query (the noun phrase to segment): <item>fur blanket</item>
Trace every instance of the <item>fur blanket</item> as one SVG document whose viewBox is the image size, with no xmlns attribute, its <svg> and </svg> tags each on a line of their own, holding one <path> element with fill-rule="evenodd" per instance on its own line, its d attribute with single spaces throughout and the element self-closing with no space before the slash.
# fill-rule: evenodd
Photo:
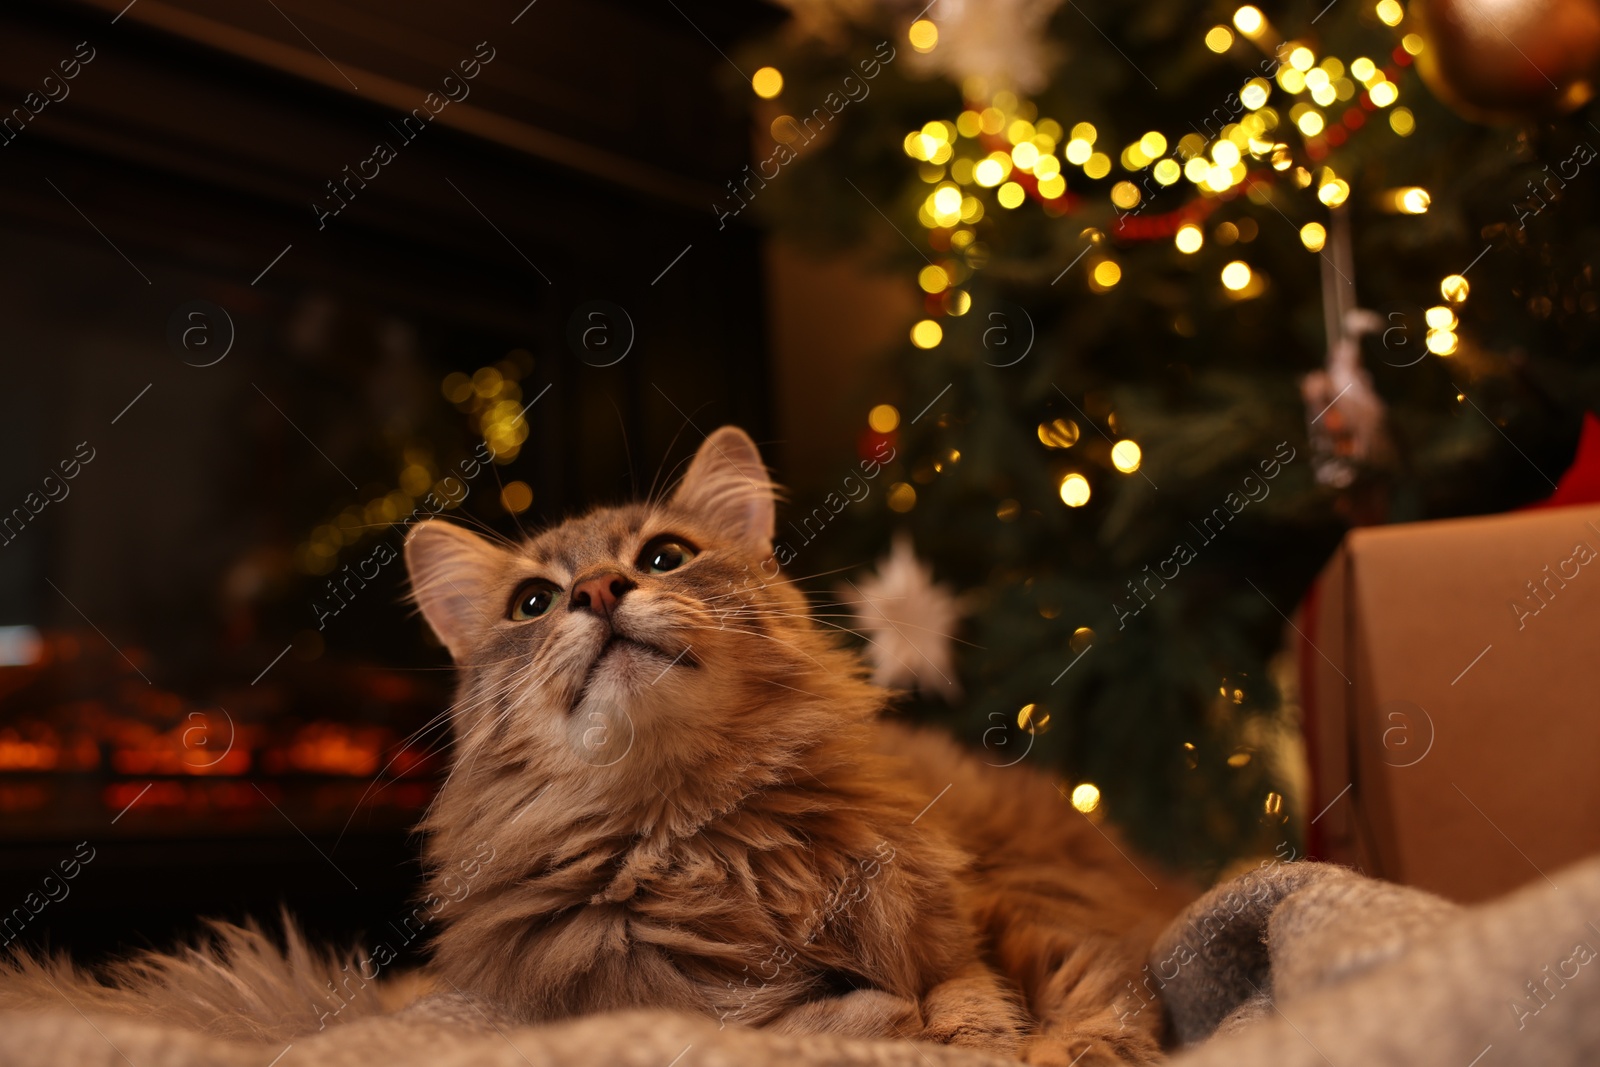
<svg viewBox="0 0 1600 1067">
<path fill-rule="evenodd" d="M 1329 1064 L 1439 1064 L 1454 1067 L 1514 1063 L 1569 1067 L 1600 1062 L 1600 967 L 1591 969 L 1600 941 L 1600 857 L 1551 874 L 1500 900 L 1464 909 L 1424 893 L 1371 880 L 1342 868 L 1308 863 L 1269 865 L 1210 890 L 1173 923 L 1152 953 L 1142 989 L 1128 989 L 1122 1011 L 1165 1011 L 1179 1045 L 1174 1067 L 1322 1067 Z M 80 1009 L 59 989 L 56 1004 L 0 1012 L 0 1063 L 18 1067 L 72 1064 L 87 1067 L 343 1067 L 357 1064 L 508 1067 L 717 1067 L 750 1064 L 1000 1067 L 1010 1061 L 945 1047 L 822 1037 L 789 1037 L 661 1013 L 620 1013 L 540 1027 L 500 1029 L 457 994 L 433 995 L 394 1015 L 371 1015 L 286 1041 L 262 1042 L 157 1024 L 92 1004 Z M 0 980 L 0 1003 L 16 1003 L 15 989 L 16 975 Z M 34 987 L 71 976 L 33 974 Z"/>
</svg>

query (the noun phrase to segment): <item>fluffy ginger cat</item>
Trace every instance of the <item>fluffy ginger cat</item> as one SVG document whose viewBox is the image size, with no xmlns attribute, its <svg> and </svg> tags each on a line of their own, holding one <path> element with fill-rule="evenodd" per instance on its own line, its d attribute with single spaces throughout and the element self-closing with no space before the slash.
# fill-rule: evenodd
<svg viewBox="0 0 1600 1067">
<path fill-rule="evenodd" d="M 429 899 L 438 905 L 433 961 L 419 973 L 385 978 L 363 997 L 368 962 L 315 952 L 287 922 L 283 948 L 256 929 L 217 924 L 210 939 L 174 954 L 144 953 L 89 975 L 62 958 L 0 961 L 0 1008 L 54 1006 L 140 1015 L 209 1034 L 285 1040 L 372 1013 L 437 1010 L 470 1023 L 479 1014 L 516 1025 L 618 1009 L 661 1008 L 786 1032 L 905 1038 L 967 1046 L 1056 1067 L 1151 1063 L 1160 1059 L 1160 1010 L 1118 1010 L 1147 1002 L 1140 973 L 1153 938 L 1188 899 L 1179 889 L 1158 889 L 1102 829 L 1064 803 L 1051 780 L 1023 766 L 989 767 L 947 738 L 878 720 L 889 694 L 867 683 L 860 660 L 809 614 L 806 600 L 773 561 L 774 491 L 753 441 L 728 426 L 707 438 L 671 499 L 596 510 L 516 544 L 493 543 L 449 522 L 424 521 L 404 548 L 418 607 L 457 665 L 452 767 L 424 821 Z"/>
<path fill-rule="evenodd" d="M 669 501 L 599 509 L 508 548 L 436 520 L 415 528 L 405 548 L 418 606 L 458 665 L 454 768 L 423 825 L 435 883 L 488 842 L 497 858 L 445 918 L 432 965 L 441 979 L 523 1023 L 620 1008 L 661 1007 L 788 1031 L 905 1037 L 985 1048 L 1048 1064 L 1149 1063 L 1159 1058 L 1157 1011 L 1121 1016 L 1113 1003 L 1136 983 L 1148 944 L 1185 897 L 1155 888 L 1101 829 L 1066 805 L 1048 779 L 1024 768 L 989 767 L 944 738 L 878 721 L 887 694 L 865 682 L 859 661 L 809 616 L 806 601 L 773 562 L 774 492 L 755 445 L 742 430 L 724 426 L 705 441 Z"/>
</svg>

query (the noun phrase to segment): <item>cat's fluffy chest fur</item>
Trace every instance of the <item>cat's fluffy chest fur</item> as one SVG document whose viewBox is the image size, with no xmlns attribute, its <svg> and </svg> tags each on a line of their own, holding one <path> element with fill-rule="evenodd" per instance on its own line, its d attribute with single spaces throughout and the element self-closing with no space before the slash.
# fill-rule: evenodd
<svg viewBox="0 0 1600 1067">
<path fill-rule="evenodd" d="M 879 723 L 884 695 L 864 682 L 858 660 L 810 618 L 807 603 L 770 563 L 774 497 L 757 452 L 744 433 L 727 427 L 709 438 L 670 501 L 599 511 L 516 546 L 497 546 L 444 523 L 419 526 L 406 546 L 419 606 L 461 667 L 452 772 L 423 825 L 436 883 L 466 854 L 495 855 L 445 917 L 434 964 L 446 982 L 520 1020 L 541 1020 L 613 1008 L 655 1006 L 711 1015 L 732 1023 L 964 1042 L 1047 1061 L 1061 1050 L 1095 1052 L 1083 1065 L 1153 1056 L 1152 1013 L 1132 1027 L 1114 1016 L 1113 989 L 1133 983 L 1142 944 L 1176 902 L 1145 891 L 1102 834 L 1059 803 L 1047 781 L 1022 769 L 1006 778 L 945 742 Z M 1067 862 L 1089 864 L 1083 878 Z"/>
<path fill-rule="evenodd" d="M 861 724 L 800 755 L 787 778 L 744 781 L 707 797 L 695 781 L 683 781 L 628 816 L 597 811 L 536 822 L 544 796 L 516 823 L 496 824 L 492 807 L 454 833 L 435 832 L 428 853 L 446 871 L 457 850 L 489 842 L 499 860 L 477 882 L 436 947 L 436 963 L 454 982 L 482 991 L 523 1018 L 549 1018 L 620 1007 L 666 1006 L 759 1026 L 811 1001 L 857 986 L 913 999 L 973 957 L 976 948 L 952 887 L 959 885 L 966 859 L 933 826 L 917 826 L 918 814 L 935 798 L 914 793 L 906 778 L 886 776 L 873 725 Z M 454 821 L 460 813 L 441 805 L 429 825 Z"/>
</svg>

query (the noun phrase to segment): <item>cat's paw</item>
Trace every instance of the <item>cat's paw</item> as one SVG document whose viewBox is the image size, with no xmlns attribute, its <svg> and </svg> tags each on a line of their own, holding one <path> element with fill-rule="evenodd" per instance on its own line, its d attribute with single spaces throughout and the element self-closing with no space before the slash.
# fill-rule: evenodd
<svg viewBox="0 0 1600 1067">
<path fill-rule="evenodd" d="M 919 1040 L 974 1049 L 1014 1058 L 1018 1057 L 1024 1047 L 1025 1037 L 1020 1029 L 1004 1021 L 998 1023 L 991 1017 L 974 1016 L 965 1018 L 947 1015 L 931 1022 L 918 1037 Z"/>
<path fill-rule="evenodd" d="M 789 1033 L 827 1033 L 853 1037 L 876 1038 L 917 1038 L 923 1030 L 922 1016 L 916 1001 L 876 989 L 859 989 L 841 996 L 825 998 L 802 1005 L 787 1012 L 772 1024 L 772 1029 Z"/>
<path fill-rule="evenodd" d="M 1108 1034 L 1095 1034 L 1082 1031 L 1065 1033 L 1047 1033 L 1030 1038 L 1020 1054 L 1022 1061 L 1036 1067 L 1150 1067 L 1164 1062 L 1165 1058 L 1157 1043 L 1146 1034 L 1128 1031 Z"/>
<path fill-rule="evenodd" d="M 921 1040 L 978 1049 L 1013 1057 L 1021 1051 L 1030 1023 L 1019 1000 L 1008 993 L 995 974 L 982 966 L 973 968 L 936 986 L 924 999 L 922 1009 L 926 1022 Z"/>
</svg>

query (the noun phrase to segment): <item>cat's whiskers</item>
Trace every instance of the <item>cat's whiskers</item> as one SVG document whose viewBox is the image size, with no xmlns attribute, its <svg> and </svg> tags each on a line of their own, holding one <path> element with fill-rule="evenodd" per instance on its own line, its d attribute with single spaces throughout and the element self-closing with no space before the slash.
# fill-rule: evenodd
<svg viewBox="0 0 1600 1067">
<path fill-rule="evenodd" d="M 804 614 L 784 612 L 779 609 L 761 609 L 771 611 L 766 617 L 784 617 L 815 620 L 819 625 L 824 625 L 862 637 L 859 632 L 829 621 L 836 618 L 859 619 L 859 615 L 853 612 L 815 612 Z M 895 626 L 899 628 L 920 630 L 981 651 L 984 647 L 944 631 L 922 626 L 903 620 L 896 620 Z"/>
<path fill-rule="evenodd" d="M 462 755 L 471 754 L 470 770 L 483 750 L 489 746 L 500 724 L 523 704 L 520 700 L 507 701 L 501 713 L 491 719 L 482 719 L 468 726 L 462 737 Z M 503 701 L 515 690 L 521 690 L 520 697 L 539 690 L 551 678 L 548 672 L 530 689 L 523 688 L 525 682 L 541 665 L 537 658 L 531 658 L 524 666 L 514 671 L 493 691 L 484 695 L 474 706 Z M 456 762 L 459 767 L 461 761 L 459 757 Z M 455 773 L 456 768 L 452 768 L 451 775 Z"/>
<path fill-rule="evenodd" d="M 819 668 L 825 671 L 829 668 L 809 653 L 800 648 L 792 642 L 784 640 L 773 634 L 729 627 L 724 624 L 714 625 L 698 625 L 691 628 L 713 633 L 718 632 L 743 634 L 772 641 L 809 660 Z"/>
<path fill-rule="evenodd" d="M 791 585 L 858 569 L 862 564 L 857 563 L 816 573 L 779 579 L 768 579 L 764 577 L 742 588 L 702 598 L 708 602 L 739 595 L 750 590 Z"/>
<path fill-rule="evenodd" d="M 333 845 L 335 850 L 364 803 L 390 783 L 382 778 L 396 761 L 426 735 L 438 731 L 441 737 L 447 737 L 448 733 L 443 728 L 450 725 L 456 712 L 470 710 L 481 705 L 482 699 L 476 700 L 470 705 L 463 704 L 467 697 L 453 701 L 404 738 L 396 748 L 394 753 L 368 784 L 341 830 Z M 518 657 L 509 657 L 492 663 L 496 664 L 510 662 Z M 454 773 L 454 765 L 446 777 L 446 782 Z M 432 754 L 433 748 L 424 748 L 425 753 Z M 427 810 L 431 810 L 433 803 L 431 799 Z"/>
<path fill-rule="evenodd" d="M 464 706 L 464 698 L 449 704 L 429 718 L 424 724 L 411 732 L 396 747 L 392 756 L 377 773 L 358 801 L 335 843 L 336 848 L 357 812 L 375 791 L 379 791 L 388 784 L 382 777 L 396 761 L 425 736 L 449 726 L 455 713 L 476 707 L 482 701 L 475 701 L 472 705 Z M 509 662 L 520 657 L 508 657 L 504 660 L 488 661 L 485 665 Z M 430 755 L 433 750 L 429 748 L 423 750 Z"/>
<path fill-rule="evenodd" d="M 666 461 L 685 429 L 693 426 L 692 416 L 685 415 L 684 420 L 664 451 L 662 460 L 652 481 L 650 491 L 646 496 L 644 502 L 652 507 L 657 505 L 656 487 L 666 466 Z M 692 462 L 693 456 L 682 459 L 672 467 L 672 474 L 669 474 L 667 483 L 661 486 L 663 494 L 677 486 L 679 480 L 676 476 L 676 471 Z M 694 427 L 698 433 L 698 427 Z"/>
<path fill-rule="evenodd" d="M 524 681 L 524 675 L 537 665 L 531 659 L 524 667 L 514 672 L 496 686 L 486 691 L 467 694 L 446 709 L 445 716 L 451 718 L 468 713 L 492 701 L 499 700 Z M 444 781 L 448 782 L 460 767 L 462 755 L 473 750 L 474 759 L 483 746 L 476 742 L 484 733 L 480 726 L 481 720 L 464 728 L 458 740 L 461 748 Z"/>
<path fill-rule="evenodd" d="M 817 694 L 811 693 L 769 678 L 761 678 L 760 681 L 783 688 L 804 696 L 814 699 L 823 699 Z"/>
<path fill-rule="evenodd" d="M 361 807 L 369 798 L 382 791 L 389 783 L 382 777 L 406 751 L 425 734 L 449 723 L 449 710 L 447 709 L 431 717 L 429 721 L 406 737 L 396 748 L 394 754 L 374 776 L 358 799 L 329 852 L 336 851 L 343 838 Z"/>
<path fill-rule="evenodd" d="M 627 464 L 630 490 L 633 496 L 638 496 L 638 482 L 624 418 L 615 398 L 608 393 L 607 397 L 613 408 L 618 424 L 618 428 L 624 444 L 624 453 Z"/>
<path fill-rule="evenodd" d="M 481 531 L 486 538 L 512 551 L 517 551 L 521 549 L 522 543 L 499 531 L 485 521 L 469 513 L 463 512 L 457 512 L 458 517 L 468 525 L 476 528 Z"/>
<path fill-rule="evenodd" d="M 668 620 L 669 631 L 676 628 L 713 632 L 727 629 L 723 624 L 729 617 L 738 617 L 742 609 L 706 611 L 706 599 L 669 590 L 664 590 L 660 595 L 662 601 L 683 609 L 683 615 Z M 767 636 L 771 635 L 755 634 L 755 636 Z M 750 631 L 731 631 L 745 633 Z M 657 604 L 658 609 L 663 605 Z"/>
<path fill-rule="evenodd" d="M 776 613 L 774 617 L 786 616 L 790 618 L 810 620 L 821 626 L 825 626 L 844 633 L 849 633 L 868 644 L 893 654 L 889 647 L 860 632 L 824 618 L 819 618 L 808 615 L 782 612 L 778 609 L 769 609 Z M 921 627 L 914 627 L 932 633 L 938 633 L 952 640 L 959 640 L 951 635 Z M 911 666 L 895 655 L 895 660 L 901 667 L 911 670 Z M 902 622 L 901 626 L 911 626 L 911 624 Z"/>
</svg>

